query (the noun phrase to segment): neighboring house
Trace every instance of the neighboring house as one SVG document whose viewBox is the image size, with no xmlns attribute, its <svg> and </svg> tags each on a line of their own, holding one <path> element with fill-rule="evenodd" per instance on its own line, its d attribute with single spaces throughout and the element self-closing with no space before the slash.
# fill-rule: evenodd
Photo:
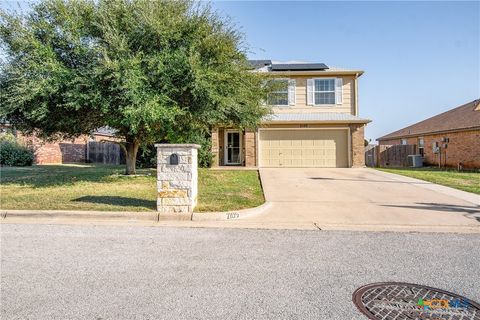
<svg viewBox="0 0 480 320">
<path fill-rule="evenodd" d="M 259 128 L 243 131 L 236 128 L 215 128 L 212 133 L 212 150 L 214 154 L 214 166 L 279 167 L 364 167 L 364 126 L 371 121 L 359 117 L 358 98 L 358 79 L 364 72 L 360 70 L 349 70 L 333 68 L 320 63 L 273 63 L 269 60 L 250 61 L 256 72 L 265 72 L 281 84 L 279 89 L 268 96 L 268 103 L 273 109 L 273 115 L 263 120 Z"/>
<path fill-rule="evenodd" d="M 89 155 L 89 146 L 91 146 L 92 142 L 109 141 L 113 141 L 118 140 L 111 129 L 107 128 L 100 128 L 95 131 L 89 136 L 85 135 L 77 138 L 51 142 L 39 138 L 35 136 L 27 136 L 16 130 L 7 123 L 2 123 L 0 127 L 2 131 L 11 131 L 17 138 L 25 144 L 33 148 L 35 155 L 34 164 L 51 164 L 74 163 L 81 163 L 90 162 Z M 117 147 L 118 151 L 114 150 L 119 154 L 116 158 L 120 159 L 120 148 Z M 111 145 L 109 149 L 113 149 Z M 97 156 L 96 158 L 101 158 Z"/>
<path fill-rule="evenodd" d="M 430 118 L 381 137 L 377 139 L 380 145 L 393 145 L 402 144 L 417 145 L 418 154 L 424 155 L 424 162 L 428 165 L 438 165 L 440 161 L 442 166 L 456 167 L 461 166 L 465 168 L 480 168 L 480 99 L 478 99 Z"/>
</svg>

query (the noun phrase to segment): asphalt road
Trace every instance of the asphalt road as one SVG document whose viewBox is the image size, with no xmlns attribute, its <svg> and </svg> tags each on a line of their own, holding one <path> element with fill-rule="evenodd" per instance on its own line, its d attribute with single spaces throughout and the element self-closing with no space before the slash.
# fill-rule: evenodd
<svg viewBox="0 0 480 320">
<path fill-rule="evenodd" d="M 15 225 L 1 224 L 1 319 L 292 319 L 364 319 L 351 302 L 351 295 L 356 288 L 367 283 L 383 281 L 401 281 L 418 283 L 446 289 L 480 302 L 480 236 L 472 234 L 383 233 L 357 232 L 170 228 L 129 226 L 47 225 Z"/>
</svg>

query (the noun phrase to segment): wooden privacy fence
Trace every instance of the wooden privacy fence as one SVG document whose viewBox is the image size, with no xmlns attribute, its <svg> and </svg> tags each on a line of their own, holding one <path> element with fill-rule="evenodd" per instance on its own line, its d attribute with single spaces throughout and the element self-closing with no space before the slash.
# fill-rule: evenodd
<svg viewBox="0 0 480 320">
<path fill-rule="evenodd" d="M 87 160 L 92 163 L 113 164 L 117 165 L 126 163 L 125 156 L 124 152 L 121 150 L 120 146 L 116 143 L 109 142 L 105 142 L 89 141 L 88 144 Z"/>
<path fill-rule="evenodd" d="M 379 145 L 365 152 L 365 162 L 367 166 L 372 167 L 408 167 L 408 155 L 416 155 L 416 145 Z"/>
</svg>

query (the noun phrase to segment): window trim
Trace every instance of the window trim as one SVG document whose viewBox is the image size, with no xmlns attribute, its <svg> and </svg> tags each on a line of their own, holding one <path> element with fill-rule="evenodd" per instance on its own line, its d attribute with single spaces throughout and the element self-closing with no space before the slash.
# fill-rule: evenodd
<svg viewBox="0 0 480 320">
<path fill-rule="evenodd" d="M 425 141 L 424 137 L 418 137 L 418 153 L 424 157 L 425 157 Z M 420 141 L 424 142 L 423 143 L 423 145 L 420 144 Z M 422 152 L 420 152 L 420 149 L 422 149 Z"/>
<path fill-rule="evenodd" d="M 290 107 L 289 101 L 290 101 L 289 87 L 291 78 L 274 78 L 273 81 L 286 81 L 287 83 L 286 91 L 287 95 L 287 104 L 284 105 L 270 104 L 269 105 L 268 98 L 267 96 L 267 105 L 273 107 L 287 108 Z M 286 93 L 284 92 L 276 91 L 274 92 L 270 92 L 273 93 Z"/>
<path fill-rule="evenodd" d="M 314 81 L 313 86 L 313 106 L 323 107 L 327 107 L 336 106 L 337 97 L 336 88 L 336 78 L 328 77 L 330 78 L 325 78 L 321 77 L 323 78 L 313 78 Z M 315 94 L 318 92 L 327 92 L 329 93 L 333 91 L 316 91 L 315 88 L 315 81 L 317 81 L 318 80 L 333 80 L 334 85 L 333 89 L 334 97 L 334 103 L 328 104 L 317 104 L 316 101 Z"/>
</svg>

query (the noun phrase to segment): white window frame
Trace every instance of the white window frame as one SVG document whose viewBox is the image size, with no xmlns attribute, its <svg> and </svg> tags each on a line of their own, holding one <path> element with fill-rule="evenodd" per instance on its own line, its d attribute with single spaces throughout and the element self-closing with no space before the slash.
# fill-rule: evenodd
<svg viewBox="0 0 480 320">
<path fill-rule="evenodd" d="M 224 165 L 229 166 L 242 165 L 243 159 L 243 142 L 242 131 L 237 129 L 225 129 L 224 132 Z M 239 135 L 239 162 L 233 162 L 229 163 L 228 160 L 228 133 L 238 133 Z"/>
<path fill-rule="evenodd" d="M 336 78 L 313 78 L 314 81 L 313 86 L 313 105 L 316 106 L 335 106 L 336 104 L 337 99 L 336 84 Z M 315 89 L 316 87 L 315 82 L 318 80 L 333 80 L 333 85 L 334 83 L 333 90 L 334 91 L 316 91 Z M 333 103 L 325 104 L 321 104 L 316 102 L 316 93 L 320 93 L 321 92 L 325 93 L 326 92 L 330 93 L 333 92 L 334 94 L 334 101 Z"/>
<path fill-rule="evenodd" d="M 402 139 L 401 140 L 401 145 L 407 145 L 408 144 L 408 140 L 404 138 Z"/>
<path fill-rule="evenodd" d="M 287 104 L 283 105 L 277 105 L 269 104 L 268 97 L 267 98 L 267 103 L 269 106 L 276 107 L 283 107 L 281 108 L 289 107 L 290 105 L 289 100 L 290 102 L 290 94 L 289 90 L 290 80 L 292 79 L 286 78 L 274 78 L 273 81 L 286 81 L 287 83 L 286 91 L 287 95 Z M 274 91 L 270 93 L 284 93 L 286 92 L 280 91 Z"/>
<path fill-rule="evenodd" d="M 420 153 L 423 157 L 425 154 L 425 141 L 424 137 L 419 137 L 418 140 L 418 147 L 419 155 Z M 421 148 L 423 151 L 423 155 L 420 151 Z M 421 142 L 423 143 L 420 143 Z"/>
</svg>

